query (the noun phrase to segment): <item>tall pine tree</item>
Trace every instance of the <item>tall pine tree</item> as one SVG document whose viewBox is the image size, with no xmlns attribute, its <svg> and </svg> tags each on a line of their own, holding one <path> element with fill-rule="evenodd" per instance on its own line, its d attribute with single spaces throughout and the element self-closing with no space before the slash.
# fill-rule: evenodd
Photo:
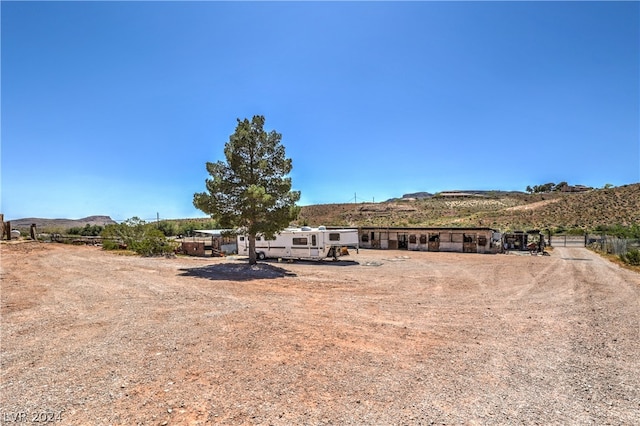
<svg viewBox="0 0 640 426">
<path fill-rule="evenodd" d="M 300 192 L 291 190 L 291 179 L 288 175 L 292 169 L 292 160 L 285 157 L 285 148 L 281 143 L 282 135 L 274 131 L 267 132 L 263 129 L 265 121 L 264 116 L 254 116 L 251 121 L 238 119 L 236 128 L 226 144 L 224 151 L 226 162 L 206 163 L 206 168 L 211 177 L 206 180 L 206 192 L 194 194 L 193 202 L 194 206 L 218 221 L 221 226 L 226 228 L 241 229 L 249 236 L 249 264 L 256 264 L 255 239 L 258 234 L 271 237 L 289 225 L 291 221 L 296 219 L 300 209 L 295 205 L 300 198 Z"/>
</svg>

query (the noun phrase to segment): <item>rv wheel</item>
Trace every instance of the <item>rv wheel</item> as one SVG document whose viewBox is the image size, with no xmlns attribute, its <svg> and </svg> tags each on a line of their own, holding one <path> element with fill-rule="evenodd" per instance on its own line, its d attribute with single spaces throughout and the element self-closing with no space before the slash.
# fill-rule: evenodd
<svg viewBox="0 0 640 426">
<path fill-rule="evenodd" d="M 264 260 L 266 257 L 264 252 L 258 252 L 257 254 L 257 258 L 260 260 Z"/>
</svg>

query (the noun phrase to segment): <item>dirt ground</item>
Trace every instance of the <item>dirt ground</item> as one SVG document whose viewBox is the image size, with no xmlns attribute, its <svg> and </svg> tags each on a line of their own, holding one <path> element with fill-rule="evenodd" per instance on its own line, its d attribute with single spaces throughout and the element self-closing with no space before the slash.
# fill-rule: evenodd
<svg viewBox="0 0 640 426">
<path fill-rule="evenodd" d="M 373 424 L 640 424 L 640 274 L 621 269 L 583 248 L 556 248 L 550 256 L 490 255 L 363 250 L 337 262 L 263 263 L 251 270 L 243 258 L 145 258 L 113 254 L 97 248 L 38 243 L 1 245 L 1 338 L 0 423 L 45 421 L 71 425 L 194 424 L 352 425 Z"/>
</svg>

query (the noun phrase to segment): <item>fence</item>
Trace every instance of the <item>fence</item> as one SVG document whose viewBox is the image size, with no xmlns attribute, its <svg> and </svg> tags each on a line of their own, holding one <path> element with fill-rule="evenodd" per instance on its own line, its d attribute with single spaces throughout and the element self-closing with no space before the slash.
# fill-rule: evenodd
<svg viewBox="0 0 640 426">
<path fill-rule="evenodd" d="M 587 235 L 586 240 L 589 245 L 595 249 L 604 252 L 617 255 L 624 254 L 633 249 L 640 249 L 640 239 L 627 239 L 604 235 Z"/>
<path fill-rule="evenodd" d="M 586 247 L 588 239 L 587 235 L 555 235 L 551 235 L 547 238 L 547 242 L 549 246 L 556 247 Z"/>
</svg>

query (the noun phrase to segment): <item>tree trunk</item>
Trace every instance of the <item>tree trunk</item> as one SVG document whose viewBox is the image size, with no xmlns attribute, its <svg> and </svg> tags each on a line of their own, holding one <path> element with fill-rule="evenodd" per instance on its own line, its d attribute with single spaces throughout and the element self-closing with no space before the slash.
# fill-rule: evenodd
<svg viewBox="0 0 640 426">
<path fill-rule="evenodd" d="M 249 236 L 248 234 L 249 242 L 249 265 L 253 265 L 257 263 L 255 245 L 255 234 L 250 234 Z"/>
</svg>

